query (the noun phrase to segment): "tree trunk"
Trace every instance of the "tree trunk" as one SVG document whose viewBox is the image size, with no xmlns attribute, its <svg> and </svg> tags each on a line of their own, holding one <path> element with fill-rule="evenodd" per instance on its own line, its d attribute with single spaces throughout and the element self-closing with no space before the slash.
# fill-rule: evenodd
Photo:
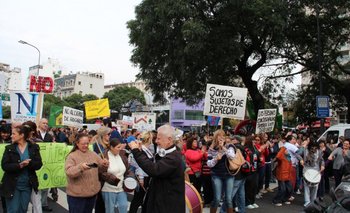
<svg viewBox="0 0 350 213">
<path fill-rule="evenodd" d="M 265 103 L 264 97 L 263 97 L 258 89 L 257 81 L 252 80 L 250 76 L 248 75 L 241 75 L 243 81 L 245 85 L 248 90 L 249 94 L 252 99 L 254 108 L 255 116 L 255 118 L 252 118 L 256 120 L 256 118 L 258 114 L 258 110 L 260 109 L 264 109 Z M 246 73 L 244 72 L 239 72 L 242 73 Z"/>
</svg>

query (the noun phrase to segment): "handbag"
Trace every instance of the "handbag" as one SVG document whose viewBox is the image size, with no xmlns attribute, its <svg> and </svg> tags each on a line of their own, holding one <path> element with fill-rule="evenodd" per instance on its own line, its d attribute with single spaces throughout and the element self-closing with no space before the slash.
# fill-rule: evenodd
<svg viewBox="0 0 350 213">
<path fill-rule="evenodd" d="M 246 162 L 244 158 L 240 149 L 236 149 L 236 156 L 232 159 L 227 158 L 226 165 L 226 167 L 228 171 L 231 175 L 236 175 L 240 170 L 242 165 Z"/>
</svg>

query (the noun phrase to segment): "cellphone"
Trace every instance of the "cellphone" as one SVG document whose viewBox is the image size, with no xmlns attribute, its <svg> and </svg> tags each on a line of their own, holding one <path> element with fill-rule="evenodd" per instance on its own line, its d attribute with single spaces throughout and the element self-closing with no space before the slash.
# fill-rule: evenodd
<svg viewBox="0 0 350 213">
<path fill-rule="evenodd" d="M 95 163 L 91 163 L 86 165 L 89 166 L 91 168 L 97 168 L 99 166 Z"/>
</svg>

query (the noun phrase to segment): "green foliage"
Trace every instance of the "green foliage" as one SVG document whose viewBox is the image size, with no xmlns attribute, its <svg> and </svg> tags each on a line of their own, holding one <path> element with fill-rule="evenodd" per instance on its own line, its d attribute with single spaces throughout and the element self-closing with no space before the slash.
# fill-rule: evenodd
<svg viewBox="0 0 350 213">
<path fill-rule="evenodd" d="M 141 69 L 137 77 L 144 80 L 155 95 L 155 100 L 160 100 L 166 91 L 172 96 L 180 97 L 189 102 L 196 102 L 204 97 L 205 88 L 207 83 L 212 83 L 235 86 L 243 83 L 248 90 L 254 105 L 255 111 L 265 107 L 265 99 L 281 101 L 281 96 L 275 95 L 277 91 L 284 92 L 284 82 L 264 81 L 263 86 L 259 91 L 257 82 L 251 78 L 264 65 L 280 60 L 281 64 L 275 67 L 272 73 L 261 73 L 266 75 L 266 79 L 279 74 L 290 74 L 296 64 L 300 64 L 313 73 L 317 72 L 317 28 L 315 12 L 315 7 L 320 7 L 320 22 L 322 45 L 324 56 L 324 70 L 330 70 L 331 66 L 336 64 L 336 60 L 339 55 L 338 48 L 348 39 L 350 26 L 348 18 L 343 15 L 349 8 L 350 1 L 346 0 L 317 1 L 305 0 L 288 1 L 272 0 L 232 0 L 228 1 L 178 0 L 164 0 L 160 1 L 144 0 L 136 8 L 136 19 L 128 22 L 128 27 L 130 31 L 130 42 L 134 47 L 131 61 Z M 289 76 L 286 81 L 294 80 Z"/>
<path fill-rule="evenodd" d="M 9 106 L 3 106 L 2 108 L 3 118 L 6 119 L 10 119 L 11 117 L 11 107 Z"/>
<path fill-rule="evenodd" d="M 103 97 L 104 98 L 108 98 L 109 100 L 110 109 L 113 110 L 120 111 L 122 108 L 122 106 L 132 100 L 137 100 L 143 104 L 146 104 L 145 100 L 144 95 L 141 90 L 140 90 L 135 87 L 129 87 L 125 86 L 123 87 L 117 87 L 112 90 L 105 93 Z"/>
</svg>

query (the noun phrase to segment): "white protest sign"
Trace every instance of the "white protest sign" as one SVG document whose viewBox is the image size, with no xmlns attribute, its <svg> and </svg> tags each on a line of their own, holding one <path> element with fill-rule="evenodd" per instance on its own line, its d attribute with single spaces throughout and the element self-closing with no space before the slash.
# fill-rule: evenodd
<svg viewBox="0 0 350 213">
<path fill-rule="evenodd" d="M 131 116 L 127 116 L 123 115 L 122 124 L 125 125 L 131 125 L 129 126 L 133 125 L 133 117 Z"/>
<path fill-rule="evenodd" d="M 261 133 L 265 133 L 273 131 L 275 125 L 275 121 L 277 112 L 277 109 L 260 109 L 258 112 L 257 122 L 256 125 L 256 129 L 255 133 L 257 134 Z"/>
<path fill-rule="evenodd" d="M 14 122 L 18 122 L 22 123 L 26 121 L 31 121 L 35 122 L 37 117 L 37 115 L 40 120 L 42 114 L 43 102 L 43 95 L 40 96 L 39 93 L 30 92 L 26 91 L 10 91 L 11 113 L 11 121 Z"/>
<path fill-rule="evenodd" d="M 137 129 L 139 131 L 148 131 L 155 130 L 156 124 L 156 113 L 151 113 L 135 112 L 137 113 L 132 113 L 132 116 L 134 120 L 133 124 L 133 128 Z"/>
<path fill-rule="evenodd" d="M 68 107 L 64 106 L 63 109 L 63 115 L 62 124 L 68 126 L 73 126 L 78 127 L 82 126 L 83 122 L 83 111 Z"/>
<path fill-rule="evenodd" d="M 246 108 L 247 90 L 246 88 L 242 88 L 225 86 L 213 84 L 207 84 L 206 91 L 204 109 L 204 115 L 207 115 L 219 117 L 233 118 L 235 119 L 244 120 Z"/>
</svg>

